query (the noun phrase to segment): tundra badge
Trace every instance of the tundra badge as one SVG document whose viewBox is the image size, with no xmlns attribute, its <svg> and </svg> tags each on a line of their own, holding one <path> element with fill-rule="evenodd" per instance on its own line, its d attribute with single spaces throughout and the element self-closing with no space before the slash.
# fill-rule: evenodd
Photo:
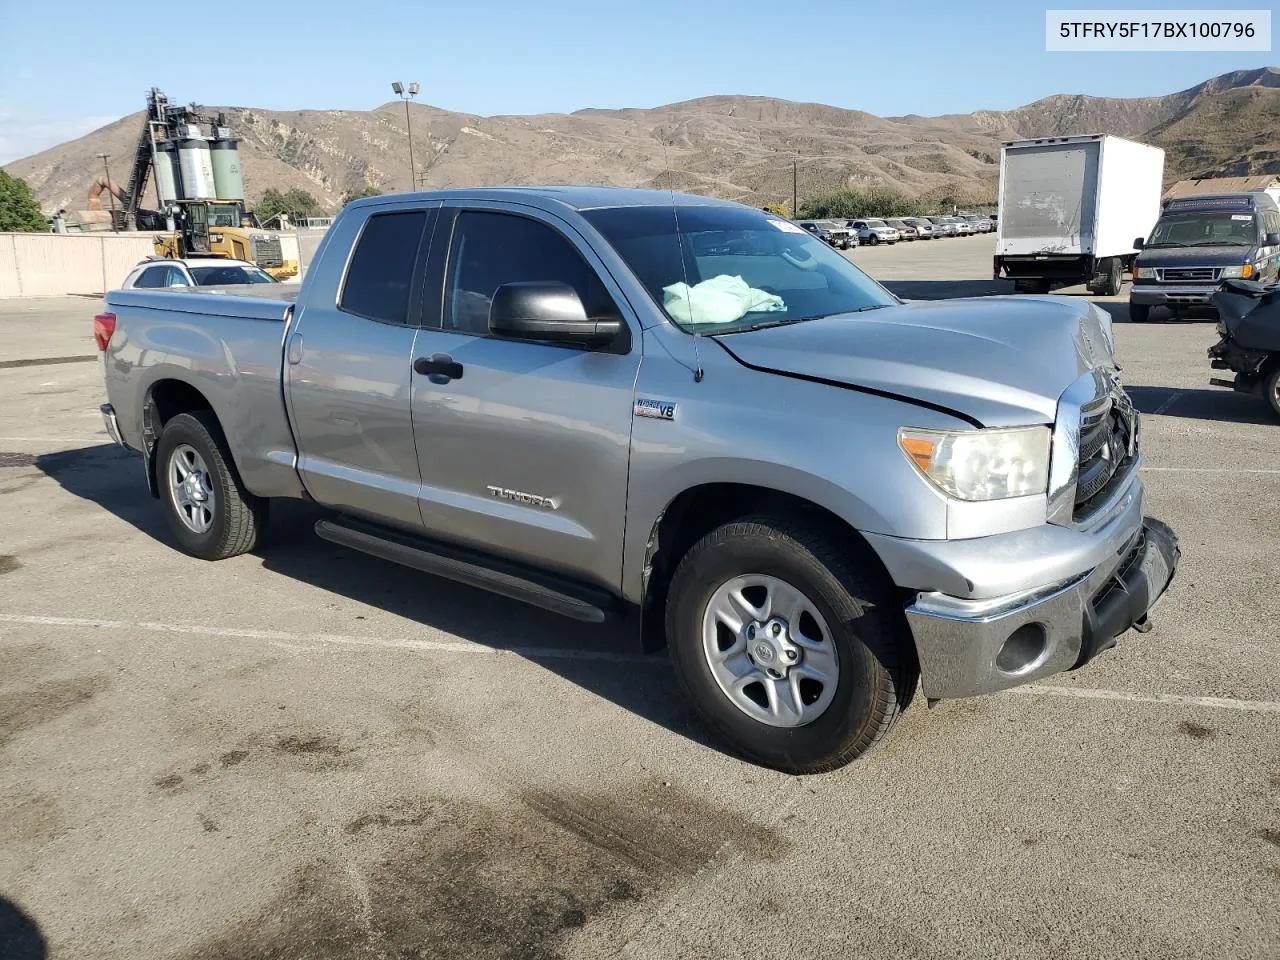
<svg viewBox="0 0 1280 960">
<path fill-rule="evenodd" d="M 669 401 L 653 399 L 636 398 L 633 411 L 635 416 L 665 420 L 674 420 L 677 408 L 677 404 Z"/>
<path fill-rule="evenodd" d="M 528 505 L 541 507 L 552 510 L 557 510 L 560 504 L 558 499 L 550 497 L 545 497 L 495 485 L 490 485 L 486 488 L 493 497 Z"/>
</svg>

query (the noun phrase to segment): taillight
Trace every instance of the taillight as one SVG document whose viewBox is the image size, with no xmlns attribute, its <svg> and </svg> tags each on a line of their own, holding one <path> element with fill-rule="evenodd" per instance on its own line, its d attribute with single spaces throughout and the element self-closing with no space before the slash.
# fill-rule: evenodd
<svg viewBox="0 0 1280 960">
<path fill-rule="evenodd" d="M 115 313 L 105 312 L 95 316 L 93 322 L 93 334 L 99 351 L 105 352 L 115 329 L 117 319 Z"/>
</svg>

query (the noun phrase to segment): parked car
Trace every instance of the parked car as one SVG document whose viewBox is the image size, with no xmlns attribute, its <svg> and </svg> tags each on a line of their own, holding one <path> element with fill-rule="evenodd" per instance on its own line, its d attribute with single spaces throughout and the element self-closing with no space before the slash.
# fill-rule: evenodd
<svg viewBox="0 0 1280 960">
<path fill-rule="evenodd" d="M 973 224 L 957 216 L 948 218 L 948 222 L 953 223 L 957 236 L 967 236 L 975 234 L 976 230 Z"/>
<path fill-rule="evenodd" d="M 918 229 L 913 225 L 902 219 L 895 218 L 884 221 L 887 225 L 898 231 L 900 238 L 906 241 L 913 241 L 920 237 Z"/>
<path fill-rule="evenodd" d="M 847 249 L 858 245 L 857 233 L 845 226 L 843 222 L 829 219 L 817 221 L 827 230 L 831 237 L 831 244 L 841 249 Z"/>
<path fill-rule="evenodd" d="M 214 561 L 254 549 L 273 499 L 304 499 L 324 513 L 314 529 L 322 539 L 592 623 L 621 618 L 658 628 L 647 637 L 668 645 L 677 681 L 710 728 L 754 761 L 794 773 L 832 770 L 881 741 L 919 683 L 927 699 L 973 696 L 1081 667 L 1134 625 L 1143 631 L 1179 560 L 1176 536 L 1144 513 L 1138 414 L 1117 379 L 1109 315 L 1081 297 L 1049 302 L 1003 297 L 905 304 L 793 222 L 724 200 L 659 191 L 560 186 L 439 191 L 353 200 L 337 216 L 290 305 L 241 287 L 224 294 L 136 289 L 111 291 L 93 326 L 106 381 L 103 422 L 113 438 L 136 451 L 178 548 Z"/>
<path fill-rule="evenodd" d="M 1221 341 L 1207 349 L 1212 368 L 1233 371 L 1234 379 L 1210 378 L 1211 385 L 1228 387 L 1236 391 L 1259 396 L 1266 400 L 1274 416 L 1280 419 L 1280 287 L 1260 281 L 1227 279 L 1223 281 L 1211 298 L 1220 318 L 1218 329 Z"/>
<path fill-rule="evenodd" d="M 880 243 L 894 244 L 901 238 L 899 232 L 881 219 L 858 219 L 846 221 L 847 225 L 856 232 L 860 244 L 876 245 Z"/>
<path fill-rule="evenodd" d="M 984 216 L 972 214 L 963 215 L 960 219 L 970 224 L 973 228 L 975 233 L 981 233 L 990 232 L 993 226 L 992 222 Z"/>
<path fill-rule="evenodd" d="M 957 235 L 957 230 L 955 224 L 951 222 L 949 218 L 940 216 L 932 216 L 924 218 L 934 228 L 935 236 L 946 237 L 952 237 Z"/>
<path fill-rule="evenodd" d="M 925 218 L 921 217 L 907 217 L 902 219 L 902 222 L 916 228 L 918 239 L 933 239 L 937 234 L 932 223 Z"/>
<path fill-rule="evenodd" d="M 124 289 L 170 288 L 275 283 L 279 282 L 253 263 L 222 258 L 190 258 L 182 260 L 170 259 L 149 259 L 138 264 L 129 274 L 122 285 Z"/>
<path fill-rule="evenodd" d="M 832 247 L 836 246 L 836 241 L 830 230 L 818 221 L 808 220 L 797 221 L 798 225 Z"/>
</svg>

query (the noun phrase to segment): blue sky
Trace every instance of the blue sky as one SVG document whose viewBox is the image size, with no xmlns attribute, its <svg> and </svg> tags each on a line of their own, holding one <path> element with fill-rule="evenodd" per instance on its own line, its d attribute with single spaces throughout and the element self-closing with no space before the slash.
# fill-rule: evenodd
<svg viewBox="0 0 1280 960">
<path fill-rule="evenodd" d="M 1272 53 L 1047 53 L 1044 49 L 1044 10 L 1073 6 L 1066 2 L 841 2 L 781 0 L 614 0 L 475 0 L 461 3 L 328 0 L 111 5 L 81 0 L 0 0 L 0 163 L 39 151 L 141 108 L 147 87 L 160 85 L 174 100 L 283 109 L 320 108 L 370 109 L 391 99 L 389 80 L 419 80 L 422 103 L 479 114 L 570 111 L 584 107 L 650 106 L 712 94 L 751 94 L 821 102 L 883 115 L 934 114 L 1010 108 L 1056 92 L 1139 97 L 1173 92 L 1223 72 L 1277 63 Z M 1186 8 L 1217 9 L 1266 5 L 1199 1 Z M 1125 8 L 1173 6 L 1130 0 Z"/>
</svg>

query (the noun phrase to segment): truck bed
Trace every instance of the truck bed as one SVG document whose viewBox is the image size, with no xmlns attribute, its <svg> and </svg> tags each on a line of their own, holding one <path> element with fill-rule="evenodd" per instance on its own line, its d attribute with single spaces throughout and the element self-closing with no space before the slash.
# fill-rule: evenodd
<svg viewBox="0 0 1280 960">
<path fill-rule="evenodd" d="M 118 416 L 122 436 L 132 448 L 146 449 L 144 411 L 148 402 L 163 403 L 167 392 L 189 383 L 207 399 L 222 426 L 230 452 L 246 485 L 260 496 L 300 496 L 302 488 L 295 469 L 296 450 L 286 414 L 282 384 L 283 344 L 299 286 L 266 284 L 184 290 L 118 290 L 106 294 L 107 311 L 116 314 L 116 331 L 104 370 L 108 397 Z"/>
</svg>

